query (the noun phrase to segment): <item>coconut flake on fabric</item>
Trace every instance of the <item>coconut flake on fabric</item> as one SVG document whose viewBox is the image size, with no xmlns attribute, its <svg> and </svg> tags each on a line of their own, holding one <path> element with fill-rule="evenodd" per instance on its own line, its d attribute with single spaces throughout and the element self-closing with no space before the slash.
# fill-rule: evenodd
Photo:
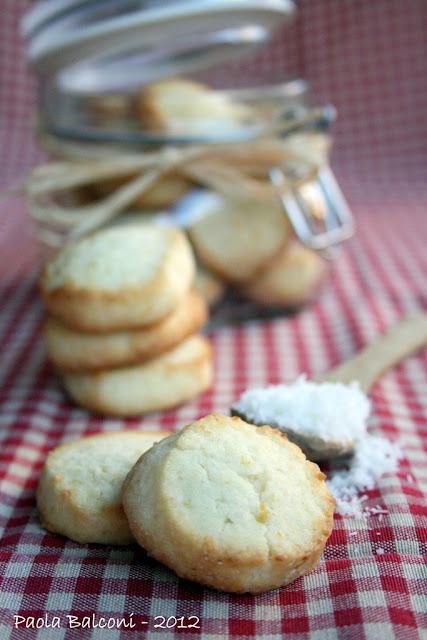
<svg viewBox="0 0 427 640">
<path fill-rule="evenodd" d="M 327 439 L 351 440 L 360 438 L 366 433 L 367 423 L 371 408 L 370 401 L 357 382 L 347 384 L 326 382 L 318 383 L 307 381 L 306 376 L 301 376 L 291 385 L 275 385 L 263 388 L 250 389 L 243 393 L 233 409 L 244 415 L 246 419 L 256 424 L 266 424 L 276 427 L 287 427 L 296 432 L 315 435 Z"/>
<path fill-rule="evenodd" d="M 380 478 L 386 473 L 397 471 L 399 461 L 402 457 L 402 451 L 398 445 L 380 436 L 367 434 L 357 442 L 354 454 L 350 460 L 346 469 L 342 470 L 331 470 L 327 482 L 337 502 L 336 511 L 343 516 L 356 517 L 388 513 L 380 507 L 364 508 L 363 504 L 367 499 L 366 495 L 359 496 L 360 492 L 372 489 Z"/>
</svg>

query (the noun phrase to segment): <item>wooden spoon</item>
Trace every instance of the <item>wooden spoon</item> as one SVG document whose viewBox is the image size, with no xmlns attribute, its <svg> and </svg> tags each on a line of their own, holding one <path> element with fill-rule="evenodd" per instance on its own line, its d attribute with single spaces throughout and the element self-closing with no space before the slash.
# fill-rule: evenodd
<svg viewBox="0 0 427 640">
<path fill-rule="evenodd" d="M 427 313 L 416 313 L 405 318 L 390 329 L 388 333 L 366 347 L 351 359 L 341 364 L 327 373 L 315 378 L 315 382 L 334 382 L 348 384 L 354 381 L 358 382 L 362 390 L 368 393 L 375 382 L 387 371 L 413 353 L 427 345 Z M 300 446 L 309 459 L 319 461 L 352 454 L 355 444 L 355 438 L 351 436 L 346 440 L 327 439 L 296 431 L 289 426 L 281 425 L 280 430 L 287 434 L 288 438 Z M 232 408 L 232 414 L 246 419 L 242 413 Z M 345 423 L 346 416 L 342 416 Z"/>
</svg>

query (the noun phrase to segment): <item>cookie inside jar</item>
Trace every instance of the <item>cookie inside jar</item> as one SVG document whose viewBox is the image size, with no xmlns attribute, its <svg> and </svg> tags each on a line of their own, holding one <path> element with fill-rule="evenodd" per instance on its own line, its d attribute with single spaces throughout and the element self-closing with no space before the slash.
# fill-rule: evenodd
<svg viewBox="0 0 427 640">
<path fill-rule="evenodd" d="M 326 271 L 319 249 L 302 238 L 291 214 L 296 205 L 308 220 L 323 228 L 331 209 L 331 194 L 318 183 L 319 172 L 328 162 L 331 140 L 329 130 L 332 112 L 312 105 L 306 81 L 284 78 L 283 63 L 271 59 L 267 71 L 263 66 L 263 48 L 294 15 L 294 5 L 288 0 L 268 4 L 255 2 L 249 7 L 232 0 L 217 5 L 198 7 L 183 0 L 169 2 L 159 7 L 148 1 L 112 12 L 81 6 L 72 9 L 75 20 L 72 28 L 58 9 L 48 25 L 27 28 L 30 58 L 42 78 L 39 122 L 41 139 L 53 160 L 30 178 L 28 188 L 29 204 L 43 243 L 54 248 L 110 225 L 148 221 L 182 228 L 190 239 L 201 272 L 217 285 L 211 304 L 217 306 L 224 299 L 258 306 L 288 308 L 309 302 L 317 293 Z M 275 279 L 293 279 L 299 263 L 292 259 L 299 244 L 315 272 L 302 295 L 260 292 L 271 268 Z M 68 50 L 63 55 L 48 38 L 55 30 L 68 33 Z M 102 34 L 95 42 L 87 25 L 96 24 Z M 285 283 L 284 291 L 299 289 L 301 279 Z M 284 180 L 280 187 L 272 178 L 273 170 L 279 170 Z M 278 269 L 279 262 L 292 263 L 292 268 Z M 46 39 L 39 37 L 45 28 Z"/>
</svg>

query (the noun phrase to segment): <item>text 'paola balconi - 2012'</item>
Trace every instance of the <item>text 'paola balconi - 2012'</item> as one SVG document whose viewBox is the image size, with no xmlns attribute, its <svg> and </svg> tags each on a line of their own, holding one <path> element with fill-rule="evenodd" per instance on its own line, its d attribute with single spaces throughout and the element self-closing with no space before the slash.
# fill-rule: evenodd
<svg viewBox="0 0 427 640">
<path fill-rule="evenodd" d="M 87 629 L 131 629 L 146 628 L 151 624 L 154 629 L 200 629 L 200 619 L 196 616 L 183 616 L 179 617 L 171 616 L 155 616 L 152 621 L 143 618 L 132 613 L 122 617 L 104 617 L 96 614 L 86 615 L 73 615 L 69 614 L 62 616 L 53 616 L 46 614 L 39 616 L 29 616 L 13 615 L 14 622 L 13 627 L 19 629 L 46 629 L 50 628 Z"/>
</svg>

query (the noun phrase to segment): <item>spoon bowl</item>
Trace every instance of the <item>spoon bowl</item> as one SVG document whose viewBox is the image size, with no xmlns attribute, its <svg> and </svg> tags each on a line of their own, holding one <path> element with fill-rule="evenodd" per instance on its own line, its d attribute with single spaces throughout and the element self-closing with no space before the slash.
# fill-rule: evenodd
<svg viewBox="0 0 427 640">
<path fill-rule="evenodd" d="M 305 434 L 281 425 L 278 429 L 287 436 L 290 441 L 299 446 L 309 460 L 316 462 L 320 462 L 349 455 L 353 453 L 356 441 L 355 439 L 344 440 L 332 439 L 326 439 L 322 437 L 311 434 Z M 260 423 L 255 423 L 251 420 L 243 413 L 232 408 L 231 415 L 239 417 L 246 422 L 251 422 L 257 426 L 264 426 Z"/>
<path fill-rule="evenodd" d="M 354 382 L 358 383 L 359 391 L 367 393 L 382 374 L 414 352 L 427 345 L 427 313 L 418 313 L 407 317 L 391 328 L 389 332 L 364 349 L 351 359 L 335 368 L 328 373 L 316 378 L 313 382 L 322 383 L 327 382 L 348 385 Z M 360 433 L 352 433 L 351 428 L 344 437 L 338 437 L 321 435 L 319 426 L 319 434 L 313 433 L 313 429 L 305 432 L 303 427 L 298 428 L 294 419 L 294 427 L 283 424 L 273 425 L 285 434 L 288 438 L 302 449 L 308 459 L 318 462 L 349 455 L 353 453 Z M 232 406 L 231 414 L 240 417 L 246 421 L 260 426 L 266 422 L 255 421 L 237 406 Z M 349 421 L 349 415 L 343 415 L 342 420 L 344 424 Z M 318 390 L 321 391 L 321 383 Z"/>
</svg>

